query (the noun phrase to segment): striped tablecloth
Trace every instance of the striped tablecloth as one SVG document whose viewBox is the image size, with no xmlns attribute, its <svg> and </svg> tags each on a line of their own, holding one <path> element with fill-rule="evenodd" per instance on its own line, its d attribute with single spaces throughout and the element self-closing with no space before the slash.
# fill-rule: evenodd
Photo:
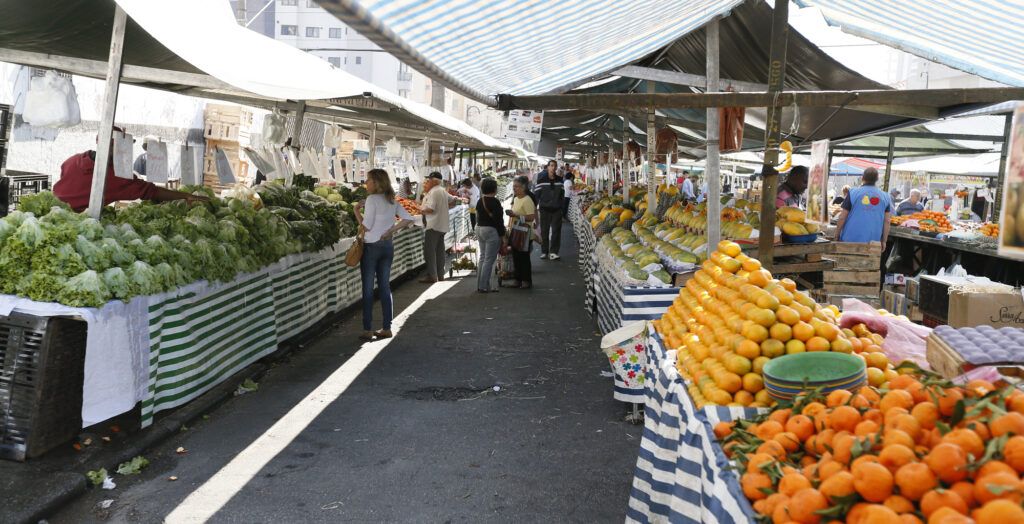
<svg viewBox="0 0 1024 524">
<path fill-rule="evenodd" d="M 594 285 L 599 330 L 602 334 L 606 334 L 627 324 L 641 320 L 654 320 L 660 318 L 672 303 L 679 292 L 679 288 L 669 287 L 624 286 L 615 275 L 617 268 L 613 268 L 603 261 L 597 260 Z"/>
<path fill-rule="evenodd" d="M 578 246 L 578 263 L 586 288 L 585 308 L 588 314 L 593 314 L 596 301 L 595 276 L 596 261 L 595 250 L 597 239 L 587 219 L 583 214 L 581 206 L 581 198 L 577 195 L 572 195 L 570 203 L 569 219 L 576 237 Z"/>
<path fill-rule="evenodd" d="M 719 422 L 751 417 L 758 412 L 754 409 L 721 407 L 696 408 L 677 369 L 675 351 L 665 351 L 658 336 L 654 334 L 648 338 L 647 378 L 645 388 L 645 424 L 627 511 L 627 522 L 718 523 L 728 524 L 754 522 L 754 512 L 748 500 L 743 496 L 736 474 L 728 468 L 728 460 L 714 437 L 713 426 Z"/>
<path fill-rule="evenodd" d="M 149 306 L 149 380 L 147 392 L 142 401 L 142 426 L 148 426 L 157 412 L 185 404 L 245 367 L 277 350 L 279 344 L 309 328 L 327 316 L 345 309 L 361 300 L 361 284 L 359 268 L 348 267 L 343 260 L 348 246 L 339 246 L 319 253 L 292 256 L 257 273 L 241 276 L 233 282 L 211 286 L 199 291 L 191 291 L 153 301 Z M 391 274 L 393 280 L 423 264 L 422 240 L 423 229 L 409 228 L 397 234 L 395 240 L 395 257 Z"/>
</svg>

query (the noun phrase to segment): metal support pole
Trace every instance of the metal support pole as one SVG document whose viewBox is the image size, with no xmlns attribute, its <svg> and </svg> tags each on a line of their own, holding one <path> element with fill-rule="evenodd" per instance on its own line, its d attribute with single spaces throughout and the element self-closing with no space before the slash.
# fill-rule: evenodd
<svg viewBox="0 0 1024 524">
<path fill-rule="evenodd" d="M 91 217 L 99 219 L 103 205 L 105 180 L 112 150 L 112 137 L 122 66 L 122 58 L 123 46 L 126 23 L 126 14 L 120 7 L 115 5 L 115 9 L 103 102 L 98 137 L 96 156 L 93 173 L 88 212 Z"/>
<path fill-rule="evenodd" d="M 1005 180 L 1006 165 L 1013 120 L 1013 113 L 1011 112 L 1005 116 L 1003 139 L 1000 156 L 999 170 L 997 174 L 997 179 L 995 191 L 993 212 L 992 213 L 992 221 L 998 222 L 1002 219 L 1000 215 L 1004 196 L 1003 191 Z"/>
<path fill-rule="evenodd" d="M 296 148 L 300 147 L 300 139 L 302 126 L 304 118 L 305 110 L 306 105 L 304 101 L 298 101 L 295 116 L 295 120 L 293 124 L 292 135 L 292 141 L 291 146 Z"/>
<path fill-rule="evenodd" d="M 781 138 L 781 120 L 782 108 L 778 103 L 774 103 L 767 108 L 765 155 L 763 169 L 761 224 L 759 240 L 759 257 L 762 265 L 770 269 L 773 261 L 774 234 L 776 218 L 776 210 L 775 201 L 777 194 L 778 173 L 774 167 L 778 162 L 778 148 Z M 768 94 L 770 98 L 783 90 L 785 73 L 788 33 L 788 12 L 789 2 L 781 1 L 774 3 L 771 35 Z"/>
<path fill-rule="evenodd" d="M 377 134 L 378 124 L 374 121 L 372 128 L 369 147 L 369 161 L 371 169 L 376 167 L 376 154 Z"/>
<path fill-rule="evenodd" d="M 656 168 L 655 156 L 656 150 L 656 132 L 655 109 L 652 105 L 647 111 L 647 184 L 647 215 L 655 213 L 657 205 L 655 172 L 656 174 Z M 653 94 L 655 91 L 655 82 L 647 81 L 647 92 Z"/>
<path fill-rule="evenodd" d="M 890 181 L 893 160 L 894 158 L 895 145 L 896 137 L 890 134 L 889 138 L 886 164 L 884 178 L 882 187 L 885 192 L 889 191 L 891 180 Z"/>
<path fill-rule="evenodd" d="M 623 126 L 622 153 L 621 171 L 620 175 L 623 182 L 623 191 L 626 195 L 628 185 L 629 175 L 629 162 L 628 147 L 630 126 L 628 116 L 622 116 Z"/>
<path fill-rule="evenodd" d="M 707 139 L 706 178 L 709 194 L 705 196 L 707 204 L 707 228 L 706 235 L 709 250 L 715 248 L 721 239 L 720 160 L 719 125 L 719 108 L 707 108 L 707 122 L 706 135 Z M 713 19 L 706 27 L 706 75 L 707 79 L 706 92 L 719 92 L 719 19 Z"/>
</svg>

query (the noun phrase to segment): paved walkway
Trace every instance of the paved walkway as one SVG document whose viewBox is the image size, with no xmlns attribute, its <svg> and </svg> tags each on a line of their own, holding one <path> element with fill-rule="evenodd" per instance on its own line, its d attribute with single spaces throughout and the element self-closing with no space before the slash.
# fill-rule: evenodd
<svg viewBox="0 0 1024 524">
<path fill-rule="evenodd" d="M 395 292 L 396 312 L 414 310 L 396 337 L 370 361 L 378 345 L 360 348 L 355 338 L 361 327 L 359 313 L 269 372 L 255 392 L 235 398 L 148 456 L 153 464 L 137 477 L 118 477 L 115 491 L 94 490 L 51 519 L 50 523 L 186 521 L 207 518 L 212 522 L 623 522 L 642 427 L 622 422 L 627 406 L 611 399 L 611 379 L 599 376 L 606 367 L 592 320 L 582 311 L 584 288 L 576 266 L 574 238 L 567 226 L 561 262 L 535 261 L 535 288 L 482 295 L 475 293 L 475 276 L 429 287 L 414 282 L 403 283 Z M 114 499 L 107 510 L 97 507 L 105 499 Z M 425 303 L 421 297 L 441 293 Z"/>
</svg>

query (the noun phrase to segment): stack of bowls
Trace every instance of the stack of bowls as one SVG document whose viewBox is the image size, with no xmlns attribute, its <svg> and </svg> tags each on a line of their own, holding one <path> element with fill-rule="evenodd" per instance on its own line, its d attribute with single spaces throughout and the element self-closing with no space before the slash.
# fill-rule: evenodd
<svg viewBox="0 0 1024 524">
<path fill-rule="evenodd" d="M 805 391 L 820 389 L 824 394 L 841 389 L 856 392 L 867 383 L 866 368 L 864 361 L 856 356 L 850 354 L 831 352 L 806 352 L 782 356 L 771 360 L 763 368 L 764 385 L 771 397 L 780 402 L 790 401 L 796 396 Z"/>
</svg>

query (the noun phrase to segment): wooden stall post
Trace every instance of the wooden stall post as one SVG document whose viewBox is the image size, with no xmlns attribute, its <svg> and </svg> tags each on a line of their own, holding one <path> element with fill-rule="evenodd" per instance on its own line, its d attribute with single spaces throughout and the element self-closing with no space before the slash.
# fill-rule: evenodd
<svg viewBox="0 0 1024 524">
<path fill-rule="evenodd" d="M 376 122 L 374 122 L 372 127 L 370 139 L 369 150 L 369 163 L 371 168 L 376 168 L 376 150 L 377 132 L 378 126 Z"/>
<path fill-rule="evenodd" d="M 883 191 L 888 192 L 890 188 L 890 183 L 891 171 L 894 158 L 896 136 L 889 134 L 888 147 L 885 171 L 883 183 Z"/>
<path fill-rule="evenodd" d="M 100 121 L 96 154 L 89 202 L 88 213 L 92 218 L 99 219 L 103 205 L 104 188 L 106 175 L 112 149 L 111 144 L 120 81 L 122 69 L 122 58 L 126 21 L 126 14 L 121 7 L 115 5 L 114 21 L 113 25 L 105 86 L 105 91 Z"/>
<path fill-rule="evenodd" d="M 774 233 L 776 214 L 775 200 L 777 193 L 778 172 L 774 168 L 778 160 L 778 148 L 781 137 L 781 119 L 782 107 L 776 99 L 767 108 L 767 119 L 765 139 L 765 155 L 762 173 L 763 178 L 762 191 L 761 227 L 759 241 L 759 257 L 763 265 L 770 269 L 773 261 Z M 786 58 L 788 34 L 788 1 L 774 3 L 771 38 L 768 94 L 771 100 L 783 90 L 786 65 Z"/>
<path fill-rule="evenodd" d="M 630 128 L 629 119 L 626 115 L 622 116 L 623 126 L 622 153 L 621 171 L 620 175 L 623 182 L 624 194 L 626 191 L 625 189 L 628 184 L 628 179 L 629 167 L 628 163 L 629 159 L 628 150 L 629 132 Z M 614 179 L 613 181 L 612 180 L 614 186 Z"/>
<path fill-rule="evenodd" d="M 721 239 L 720 160 L 719 125 L 719 108 L 712 107 L 707 109 L 706 146 L 707 150 L 706 165 L 706 177 L 708 188 L 708 195 L 704 195 L 707 203 L 707 228 L 706 233 L 708 249 L 714 249 Z M 706 47 L 707 51 L 706 64 L 706 92 L 719 92 L 719 19 L 714 19 L 706 27 Z"/>
<path fill-rule="evenodd" d="M 656 147 L 656 126 L 655 109 L 653 105 L 648 107 L 647 114 L 647 200 L 648 207 L 646 215 L 650 215 L 655 213 L 657 208 L 656 185 L 655 175 L 656 169 L 655 159 Z M 655 94 L 655 84 L 651 81 L 647 81 L 647 90 L 649 94 Z"/>
<path fill-rule="evenodd" d="M 998 223 L 1001 219 L 1001 210 L 1003 198 L 1003 187 L 1005 180 L 1005 174 L 1008 151 L 1012 126 L 1013 112 L 1009 112 L 1005 117 L 1003 136 L 1003 140 L 1000 155 L 999 170 L 997 174 L 997 181 L 995 191 L 994 204 L 992 216 L 992 221 Z"/>
<path fill-rule="evenodd" d="M 291 146 L 295 148 L 300 148 L 300 138 L 306 107 L 305 101 L 298 101 L 295 114 L 295 120 L 293 124 L 292 137 L 292 142 Z"/>
</svg>

